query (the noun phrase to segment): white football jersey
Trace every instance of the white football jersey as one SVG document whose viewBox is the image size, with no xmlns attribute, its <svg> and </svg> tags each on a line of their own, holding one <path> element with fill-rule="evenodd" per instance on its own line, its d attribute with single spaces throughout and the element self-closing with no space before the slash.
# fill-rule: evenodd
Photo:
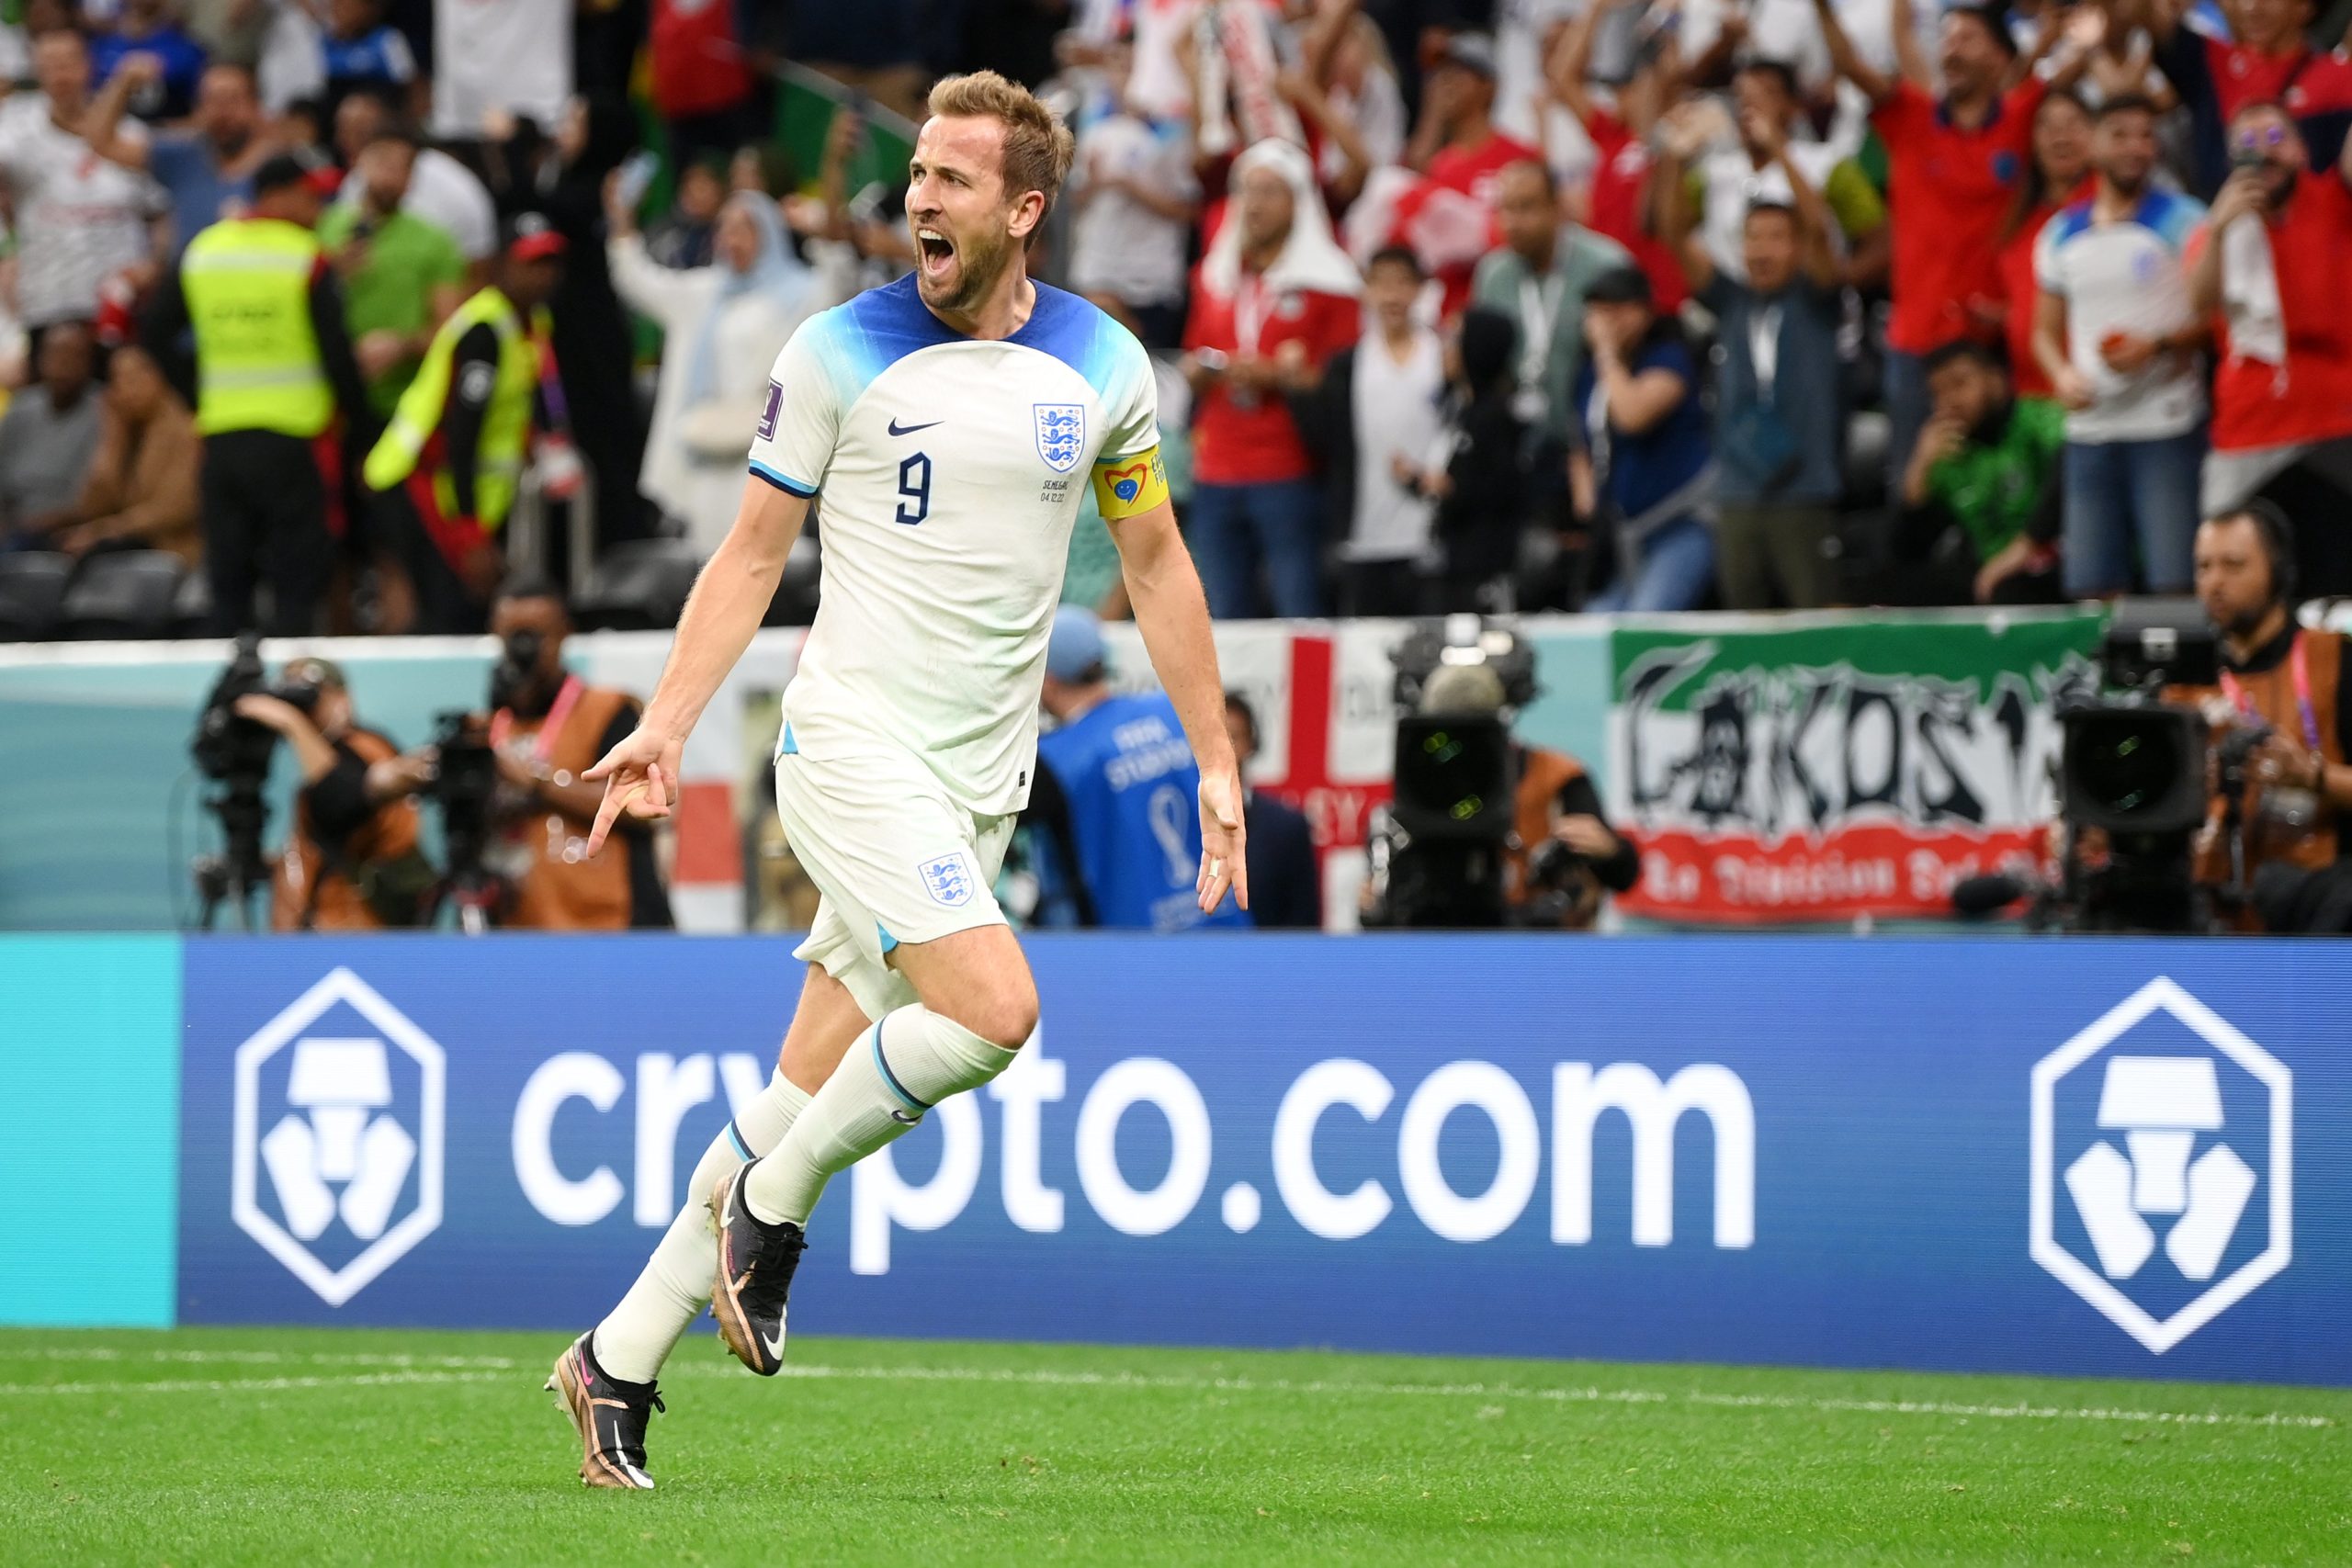
<svg viewBox="0 0 2352 1568">
<path fill-rule="evenodd" d="M 1009 340 L 978 340 L 955 333 L 922 304 L 911 275 L 804 321 L 777 358 L 750 464 L 752 474 L 796 495 L 815 497 L 823 555 L 820 608 L 784 700 L 783 747 L 817 760 L 851 757 L 880 739 L 915 752 L 966 809 L 994 816 L 1018 810 L 1027 800 L 1047 637 L 1083 489 L 1103 469 L 1149 457 L 1158 445 L 1154 380 L 1146 353 L 1128 332 L 1082 298 L 1038 283 L 1031 319 Z M 1111 476 L 1123 496 L 1143 477 Z"/>
</svg>

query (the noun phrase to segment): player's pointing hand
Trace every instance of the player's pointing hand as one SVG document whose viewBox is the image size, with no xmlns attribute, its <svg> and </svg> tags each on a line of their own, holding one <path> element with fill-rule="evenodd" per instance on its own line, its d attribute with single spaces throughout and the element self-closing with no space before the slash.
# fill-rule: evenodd
<svg viewBox="0 0 2352 1568">
<path fill-rule="evenodd" d="M 641 820 L 670 818 L 675 807 L 683 742 L 639 727 L 581 776 L 587 782 L 604 781 L 606 788 L 586 845 L 589 855 L 598 853 L 621 814 Z"/>
<path fill-rule="evenodd" d="M 1216 772 L 1204 770 L 1198 792 L 1203 839 L 1203 859 L 1196 885 L 1199 907 L 1204 913 L 1214 912 L 1230 886 L 1239 908 L 1249 908 L 1243 797 L 1238 772 L 1229 767 Z"/>
</svg>

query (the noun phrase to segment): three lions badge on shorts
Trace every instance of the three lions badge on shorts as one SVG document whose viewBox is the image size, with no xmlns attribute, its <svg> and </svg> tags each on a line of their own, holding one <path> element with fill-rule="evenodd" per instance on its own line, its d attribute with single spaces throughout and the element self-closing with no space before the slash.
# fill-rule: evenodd
<svg viewBox="0 0 2352 1568">
<path fill-rule="evenodd" d="M 978 884 L 967 856 L 961 850 L 922 863 L 917 869 L 927 891 L 934 902 L 945 908 L 960 908 L 969 903 L 974 896 Z"/>
</svg>

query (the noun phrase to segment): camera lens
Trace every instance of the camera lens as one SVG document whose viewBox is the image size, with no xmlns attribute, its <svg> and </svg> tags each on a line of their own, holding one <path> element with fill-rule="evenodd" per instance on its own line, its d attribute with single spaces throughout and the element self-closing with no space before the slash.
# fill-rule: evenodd
<svg viewBox="0 0 2352 1568">
<path fill-rule="evenodd" d="M 2090 716 L 2079 725 L 2073 764 L 2077 785 L 2092 803 L 2117 816 L 2126 816 L 2150 808 L 2170 795 L 2186 764 L 2175 727 L 2149 721 L 2143 716 L 2126 712 Z"/>
</svg>

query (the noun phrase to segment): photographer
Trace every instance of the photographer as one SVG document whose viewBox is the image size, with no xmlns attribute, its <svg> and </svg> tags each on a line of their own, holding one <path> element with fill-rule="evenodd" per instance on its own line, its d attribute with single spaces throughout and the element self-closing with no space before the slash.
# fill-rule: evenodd
<svg viewBox="0 0 2352 1568">
<path fill-rule="evenodd" d="M 2295 568 L 2290 525 L 2276 509 L 2259 500 L 2208 519 L 2197 532 L 2194 555 L 2197 594 L 2221 637 L 2222 672 L 2218 686 L 2172 688 L 2167 697 L 2202 707 L 2214 727 L 2217 751 L 2227 731 L 2258 727 L 2268 731 L 2247 755 L 2245 770 L 2245 872 L 2249 880 L 2265 862 L 2314 870 L 2337 863 L 2343 840 L 2344 813 L 2352 807 L 2352 765 L 2346 765 L 2346 736 L 2352 733 L 2352 697 L 2343 680 L 2345 640 L 2340 635 L 2300 628 L 2293 619 Z M 2227 801 L 2216 778 L 2206 832 L 2199 838 L 2195 874 L 2201 884 L 2219 885 L 2230 879 L 2230 847 L 2223 829 Z"/>
<path fill-rule="evenodd" d="M 421 924 L 435 875 L 417 849 L 418 813 L 409 795 L 421 787 L 430 770 L 422 759 L 401 756 L 386 737 L 357 726 L 345 680 L 337 666 L 321 658 L 301 658 L 288 663 L 276 689 L 237 697 L 233 713 L 272 731 L 288 745 L 301 773 L 293 831 L 279 854 L 272 881 L 272 929 L 352 931 Z"/>
<path fill-rule="evenodd" d="M 671 910 L 660 876 L 650 826 L 625 820 L 618 833 L 621 853 L 589 858 L 584 845 L 604 792 L 601 785 L 579 783 L 578 775 L 634 730 L 639 705 L 625 693 L 591 686 L 564 669 L 561 653 L 570 629 L 569 615 L 553 586 L 540 580 L 517 578 L 503 587 L 492 609 L 491 627 L 504 648 L 492 682 L 492 712 L 479 728 L 495 757 L 496 787 L 488 802 L 488 859 L 506 887 L 492 923 L 512 928 L 545 930 L 612 930 L 672 926 Z"/>
</svg>

